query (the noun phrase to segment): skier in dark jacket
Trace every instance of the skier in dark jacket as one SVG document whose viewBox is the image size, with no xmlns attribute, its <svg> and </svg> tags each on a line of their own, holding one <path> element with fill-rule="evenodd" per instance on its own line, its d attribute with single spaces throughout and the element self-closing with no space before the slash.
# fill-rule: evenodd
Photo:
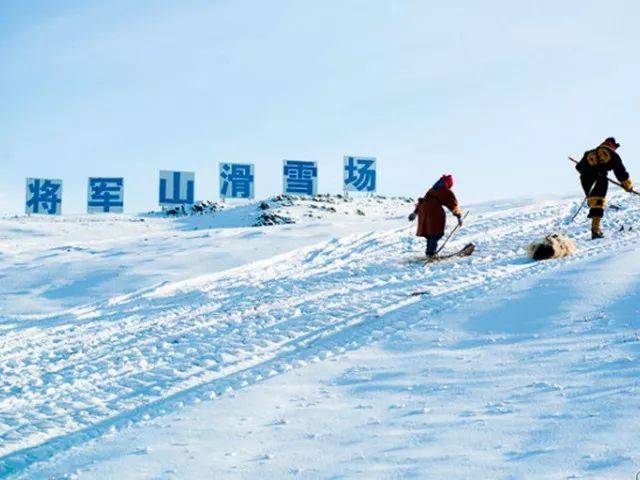
<svg viewBox="0 0 640 480">
<path fill-rule="evenodd" d="M 414 211 L 409 217 L 410 221 L 414 221 L 417 215 L 418 221 L 416 236 L 425 237 L 427 241 L 426 255 L 430 258 L 434 258 L 437 251 L 438 241 L 443 237 L 446 223 L 446 215 L 443 207 L 447 207 L 458 220 L 459 225 L 462 225 L 462 220 L 457 198 L 451 189 L 453 186 L 453 177 L 450 175 L 443 175 L 426 194 L 424 197 L 419 199 Z"/>
<path fill-rule="evenodd" d="M 612 170 L 626 191 L 630 192 L 633 188 L 633 184 L 627 171 L 616 151 L 620 146 L 613 137 L 608 137 L 600 146 L 585 153 L 576 168 L 580 174 L 581 184 L 587 198 L 588 205 L 590 209 L 588 217 L 592 219 L 592 239 L 604 238 L 601 228 L 601 220 L 604 214 L 608 184 L 607 173 Z"/>
</svg>

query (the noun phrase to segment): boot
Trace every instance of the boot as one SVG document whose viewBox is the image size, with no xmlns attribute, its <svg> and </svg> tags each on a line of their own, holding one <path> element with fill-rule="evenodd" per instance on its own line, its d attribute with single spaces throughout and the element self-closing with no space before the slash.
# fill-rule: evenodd
<svg viewBox="0 0 640 480">
<path fill-rule="evenodd" d="M 591 230 L 592 234 L 592 239 L 599 239 L 604 238 L 604 235 L 601 229 L 601 218 L 597 217 L 593 217 L 592 220 L 592 226 Z"/>
<path fill-rule="evenodd" d="M 426 255 L 427 259 L 434 259 L 436 256 L 438 242 L 438 238 L 434 236 L 428 236 L 427 239 Z"/>
</svg>

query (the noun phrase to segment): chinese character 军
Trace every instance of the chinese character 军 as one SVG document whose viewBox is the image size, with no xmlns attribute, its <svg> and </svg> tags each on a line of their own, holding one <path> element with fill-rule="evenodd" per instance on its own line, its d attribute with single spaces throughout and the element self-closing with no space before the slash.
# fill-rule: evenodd
<svg viewBox="0 0 640 480">
<path fill-rule="evenodd" d="M 284 193 L 293 194 L 300 194 L 312 196 L 316 194 L 317 188 L 317 177 L 318 171 L 316 162 L 310 161 L 284 160 Z"/>
<path fill-rule="evenodd" d="M 238 164 L 220 163 L 220 198 L 253 198 L 254 194 L 254 165 L 250 164 Z"/>
<path fill-rule="evenodd" d="M 344 189 L 347 191 L 370 192 L 376 191 L 376 158 L 370 158 L 345 156 L 344 159 Z"/>
<path fill-rule="evenodd" d="M 52 179 L 28 178 L 26 184 L 26 214 L 35 214 L 42 213 L 46 214 L 57 215 L 61 213 L 62 190 L 62 180 Z"/>
<path fill-rule="evenodd" d="M 121 213 L 123 210 L 123 193 L 124 187 L 123 182 L 123 178 L 89 178 L 88 191 L 88 213 L 103 212 L 108 212 Z"/>
</svg>

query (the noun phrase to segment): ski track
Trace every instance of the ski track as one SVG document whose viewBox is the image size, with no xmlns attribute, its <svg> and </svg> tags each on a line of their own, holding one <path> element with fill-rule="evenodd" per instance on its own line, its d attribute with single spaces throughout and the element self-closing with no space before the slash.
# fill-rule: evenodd
<svg viewBox="0 0 640 480">
<path fill-rule="evenodd" d="M 473 241 L 477 246 L 476 254 L 465 260 L 425 266 L 415 261 L 423 249 L 423 241 L 412 236 L 413 227 L 348 236 L 220 273 L 183 282 L 162 285 L 58 314 L 24 319 L 0 319 L 0 476 L 18 473 L 40 460 L 113 429 L 171 411 L 185 402 L 214 397 L 286 371 L 366 344 L 423 321 L 442 310 L 456 307 L 517 280 L 631 244 L 639 238 L 635 231 L 588 243 L 585 223 L 572 224 L 565 230 L 580 242 L 575 256 L 552 262 L 533 263 L 524 258 L 524 247 L 535 237 L 563 229 L 563 221 L 579 203 L 557 201 L 523 208 L 515 208 L 472 218 L 450 245 L 451 250 Z M 635 222 L 640 218 L 637 208 L 608 212 L 607 223 L 622 218 Z M 425 291 L 424 296 L 410 296 L 413 291 Z"/>
</svg>

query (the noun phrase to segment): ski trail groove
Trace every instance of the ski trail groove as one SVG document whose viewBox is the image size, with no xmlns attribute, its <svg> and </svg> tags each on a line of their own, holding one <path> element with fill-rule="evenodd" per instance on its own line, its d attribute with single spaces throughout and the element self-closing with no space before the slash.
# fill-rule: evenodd
<svg viewBox="0 0 640 480">
<path fill-rule="evenodd" d="M 420 239 L 413 238 L 408 228 L 349 236 L 214 275 L 146 290 L 62 314 L 45 316 L 37 320 L 13 320 L 0 341 L 0 475 L 16 473 L 60 450 L 106 432 L 109 428 L 159 414 L 186 400 L 212 397 L 320 359 L 352 349 L 419 322 L 445 308 L 454 307 L 518 279 L 637 242 L 637 232 L 599 242 L 587 243 L 573 257 L 554 262 L 531 264 L 522 259 L 524 246 L 541 232 L 557 230 L 571 205 L 567 202 L 551 202 L 538 209 L 516 209 L 470 221 L 452 242 L 452 247 L 472 241 L 478 246 L 475 256 L 456 262 L 423 266 L 402 261 L 424 248 Z M 409 297 L 410 292 L 423 290 L 429 284 L 428 297 Z M 574 234 L 583 235 L 584 225 L 569 226 Z"/>
</svg>

